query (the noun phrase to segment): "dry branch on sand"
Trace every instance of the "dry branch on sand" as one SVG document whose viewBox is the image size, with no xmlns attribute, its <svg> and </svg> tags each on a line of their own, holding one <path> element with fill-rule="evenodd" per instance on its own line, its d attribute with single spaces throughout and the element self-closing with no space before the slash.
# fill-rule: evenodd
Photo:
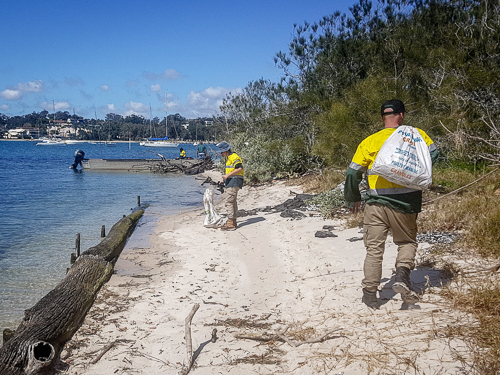
<svg viewBox="0 0 500 375">
<path fill-rule="evenodd" d="M 242 335 L 236 335 L 236 338 L 242 339 L 246 339 L 266 342 L 269 341 L 280 341 L 288 343 L 291 347 L 298 347 L 304 344 L 318 343 L 327 340 L 333 333 L 337 331 L 342 330 L 342 328 L 336 328 L 329 331 L 323 335 L 308 340 L 302 341 L 294 340 L 289 338 L 284 334 L 286 331 L 274 333 L 253 333 Z"/>
</svg>

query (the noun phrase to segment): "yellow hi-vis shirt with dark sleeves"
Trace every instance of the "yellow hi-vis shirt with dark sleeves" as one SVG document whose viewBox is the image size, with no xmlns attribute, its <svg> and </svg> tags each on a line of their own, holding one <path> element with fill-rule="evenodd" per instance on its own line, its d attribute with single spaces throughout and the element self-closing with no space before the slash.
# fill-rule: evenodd
<svg viewBox="0 0 500 375">
<path fill-rule="evenodd" d="M 372 166 L 382 146 L 387 139 L 397 128 L 385 128 L 380 131 L 368 137 L 360 143 L 349 167 L 346 174 L 346 180 L 344 194 L 347 207 L 352 207 L 355 202 L 361 201 L 361 195 L 359 191 L 359 184 L 363 177 L 363 173 L 367 172 L 367 177 L 369 188 L 366 199 L 367 204 L 376 204 L 385 205 L 402 212 L 407 213 L 417 213 L 421 211 L 422 197 L 422 191 L 405 187 L 389 181 L 382 177 L 371 172 Z M 433 164 L 438 157 L 439 153 L 430 137 L 423 130 L 417 129 L 428 146 L 431 156 Z"/>
<path fill-rule="evenodd" d="M 243 187 L 244 175 L 243 164 L 241 158 L 237 154 L 233 152 L 227 157 L 226 164 L 225 173 L 226 175 L 234 171 L 235 169 L 242 168 L 242 170 L 228 178 L 225 182 L 226 187 L 231 187 L 236 186 L 241 188 Z"/>
</svg>

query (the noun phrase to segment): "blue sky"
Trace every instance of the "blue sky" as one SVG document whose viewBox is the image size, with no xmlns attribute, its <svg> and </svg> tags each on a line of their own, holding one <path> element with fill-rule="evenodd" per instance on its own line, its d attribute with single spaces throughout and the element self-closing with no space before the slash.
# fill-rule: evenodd
<svg viewBox="0 0 500 375">
<path fill-rule="evenodd" d="M 338 10 L 349 14 L 348 7 L 357 1 L 319 0 L 302 1 L 296 0 L 215 0 L 209 1 L 173 0 L 100 0 L 60 1 L 8 0 L 2 4 L 2 21 L 0 25 L 0 113 L 10 116 L 42 111 L 66 111 L 89 118 L 103 118 L 108 113 L 127 115 L 134 113 L 149 118 L 151 106 L 153 116 L 165 117 L 165 94 L 168 114 L 178 113 L 187 118 L 210 116 L 216 113 L 223 98 L 230 92 L 235 93 L 251 81 L 263 78 L 278 83 L 283 73 L 274 65 L 273 56 L 280 51 L 286 51 L 291 40 L 294 24 L 313 23 Z"/>
</svg>

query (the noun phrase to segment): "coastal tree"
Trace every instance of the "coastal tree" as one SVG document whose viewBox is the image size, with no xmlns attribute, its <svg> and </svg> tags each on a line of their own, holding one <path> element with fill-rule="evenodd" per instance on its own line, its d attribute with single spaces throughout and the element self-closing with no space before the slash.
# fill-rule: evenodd
<svg viewBox="0 0 500 375">
<path fill-rule="evenodd" d="M 268 141 L 283 142 L 300 138 L 305 146 L 301 150 L 311 161 L 317 155 L 331 165 L 345 165 L 361 139 L 374 132 L 380 125 L 379 110 L 382 100 L 394 97 L 402 99 L 408 106 L 408 122 L 428 131 L 448 158 L 475 158 L 494 154 L 497 136 L 499 87 L 497 78 L 499 71 L 499 4 L 492 1 L 484 2 L 473 0 L 380 0 L 376 2 L 361 0 L 350 8 L 350 16 L 336 12 L 316 22 L 294 25 L 292 39 L 286 52 L 278 52 L 275 57 L 275 65 L 283 71 L 284 78 L 278 83 L 262 80 L 250 82 L 241 92 L 228 95 L 220 108 L 221 114 L 217 121 L 218 130 L 229 135 L 243 134 L 247 142 L 263 133 Z M 462 147 L 467 140 L 467 148 Z"/>
</svg>

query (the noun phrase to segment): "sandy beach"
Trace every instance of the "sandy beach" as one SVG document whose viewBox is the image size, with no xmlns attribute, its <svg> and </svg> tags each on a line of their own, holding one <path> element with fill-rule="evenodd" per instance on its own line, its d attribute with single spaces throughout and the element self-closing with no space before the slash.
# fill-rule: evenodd
<svg viewBox="0 0 500 375">
<path fill-rule="evenodd" d="M 79 331 L 67 345 L 61 358 L 69 365 L 66 374 L 178 374 L 188 360 L 185 333 L 185 320 L 195 304 L 199 304 L 191 325 L 194 362 L 189 374 L 460 374 L 465 373 L 456 357 L 469 355 L 465 344 L 446 336 L 446 325 L 471 318 L 453 309 L 434 292 L 442 283 L 439 271 L 421 266 L 412 273 L 412 281 L 424 292 L 421 302 L 409 309 L 392 290 L 396 247 L 389 236 L 387 240 L 381 289 L 382 305 L 379 310 L 371 310 L 361 302 L 362 266 L 365 254 L 360 228 L 346 228 L 345 220 L 325 220 L 315 212 L 304 212 L 305 217 L 299 220 L 283 217 L 278 213 L 262 212 L 238 218 L 239 229 L 230 233 L 204 227 L 204 208 L 161 218 L 145 246 L 130 247 L 120 256 L 115 274 L 102 290 Z M 239 193 L 239 208 L 246 211 L 280 204 L 302 192 L 300 187 L 283 181 L 260 186 L 245 186 Z M 334 237 L 319 238 L 314 235 L 325 226 L 333 226 Z M 420 244 L 419 254 L 431 245 Z M 223 211 L 218 202 L 216 209 Z"/>
</svg>

